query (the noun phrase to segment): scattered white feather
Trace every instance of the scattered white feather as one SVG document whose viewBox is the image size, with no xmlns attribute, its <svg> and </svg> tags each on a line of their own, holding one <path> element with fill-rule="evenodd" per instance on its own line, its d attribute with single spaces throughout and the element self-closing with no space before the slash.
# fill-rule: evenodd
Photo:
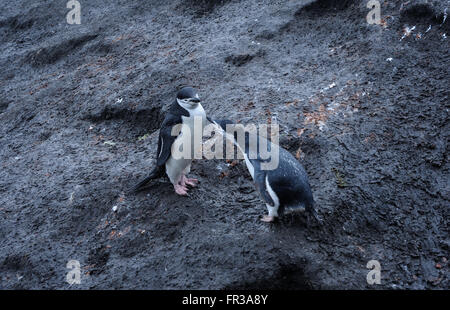
<svg viewBox="0 0 450 310">
<path fill-rule="evenodd" d="M 403 30 L 404 33 L 401 39 L 399 40 L 401 41 L 406 37 L 411 35 L 412 31 L 416 29 L 416 26 L 411 27 L 413 28 L 405 27 Z"/>
</svg>

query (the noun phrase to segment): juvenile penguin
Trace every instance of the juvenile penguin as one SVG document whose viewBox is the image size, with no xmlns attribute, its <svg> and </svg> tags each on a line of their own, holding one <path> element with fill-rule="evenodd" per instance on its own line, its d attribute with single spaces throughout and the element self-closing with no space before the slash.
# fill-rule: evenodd
<svg viewBox="0 0 450 310">
<path fill-rule="evenodd" d="M 199 94 L 193 87 L 183 87 L 177 94 L 176 98 L 165 117 L 160 130 L 158 142 L 156 167 L 150 172 L 149 176 L 144 179 L 135 186 L 134 190 L 137 191 L 147 184 L 153 179 L 160 177 L 166 174 L 173 185 L 176 193 L 179 195 L 186 195 L 188 190 L 187 185 L 194 187 L 198 183 L 197 179 L 185 177 L 190 171 L 192 159 L 194 158 L 194 124 L 196 120 L 201 120 L 201 128 L 195 128 L 202 131 L 206 123 L 206 114 L 200 102 Z M 190 144 L 190 152 L 185 156 L 172 156 L 173 151 L 172 146 L 179 145 L 185 146 Z M 174 126 L 182 127 L 178 134 L 174 136 L 173 133 L 177 131 Z"/>
<path fill-rule="evenodd" d="M 226 138 L 232 141 L 237 148 L 243 153 L 246 165 L 255 183 L 256 187 L 265 203 L 269 213 L 260 220 L 266 222 L 272 222 L 287 209 L 292 210 L 298 209 L 307 211 L 319 224 L 321 222 L 314 208 L 314 202 L 307 174 L 303 167 L 288 151 L 259 135 L 257 137 L 258 148 L 252 147 L 255 153 L 250 157 L 250 135 L 242 129 L 244 127 L 236 127 L 230 120 L 216 120 L 208 119 L 221 128 Z M 267 170 L 262 169 L 264 164 L 269 160 L 261 158 L 260 147 L 263 143 L 261 142 L 265 142 L 268 150 L 276 150 L 273 148 L 278 148 L 274 154 L 278 154 L 278 166 Z M 239 140 L 239 136 L 244 138 Z"/>
</svg>

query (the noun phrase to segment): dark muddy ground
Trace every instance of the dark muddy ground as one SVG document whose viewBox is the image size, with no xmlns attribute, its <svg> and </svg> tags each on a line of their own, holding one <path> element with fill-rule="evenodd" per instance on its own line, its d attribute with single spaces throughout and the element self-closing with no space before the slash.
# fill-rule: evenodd
<svg viewBox="0 0 450 310">
<path fill-rule="evenodd" d="M 382 25 L 368 25 L 366 1 L 268 1 L 190 1 L 81 1 L 81 25 L 66 24 L 66 1 L 27 1 L 1 2 L 0 31 L 1 44 L 0 119 L 0 289 L 136 288 L 157 289 L 179 288 L 202 289 L 239 288 L 449 289 L 449 173 L 448 152 L 449 130 L 449 21 L 446 15 L 449 1 L 389 1 L 381 2 Z M 307 171 L 325 228 L 305 227 L 303 215 L 289 215 L 271 226 L 258 220 L 266 211 L 242 163 L 232 166 L 221 160 L 194 162 L 192 174 L 202 182 L 187 198 L 177 197 L 169 183 L 158 182 L 137 196 L 126 193 L 154 164 L 158 127 L 179 86 L 189 83 L 200 90 L 207 113 L 213 117 L 225 117 L 245 123 L 263 123 L 276 116 L 281 126 L 281 144 L 300 159 Z M 80 260 L 82 271 L 81 284 L 70 287 L 65 281 L 68 260 Z M 381 285 L 368 286 L 366 263 L 373 258 L 381 263 Z"/>
</svg>

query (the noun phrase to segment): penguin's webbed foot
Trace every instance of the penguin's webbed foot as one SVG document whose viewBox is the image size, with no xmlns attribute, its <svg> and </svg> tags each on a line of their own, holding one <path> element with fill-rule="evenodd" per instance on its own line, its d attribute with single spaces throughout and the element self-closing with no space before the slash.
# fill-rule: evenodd
<svg viewBox="0 0 450 310">
<path fill-rule="evenodd" d="M 275 221 L 275 216 L 272 216 L 266 215 L 260 220 L 267 223 L 271 223 Z"/>
<path fill-rule="evenodd" d="M 185 180 L 185 184 L 186 184 L 193 187 L 197 186 L 198 182 L 198 180 L 193 178 L 186 178 Z"/>
<path fill-rule="evenodd" d="M 175 191 L 178 195 L 185 196 L 187 195 L 187 188 L 184 186 L 179 184 L 177 184 L 175 185 L 174 186 Z"/>
<path fill-rule="evenodd" d="M 181 178 L 181 185 L 185 186 L 188 185 L 192 187 L 195 187 L 197 185 L 198 181 L 197 179 L 192 178 L 188 178 L 184 175 L 182 175 Z"/>
</svg>

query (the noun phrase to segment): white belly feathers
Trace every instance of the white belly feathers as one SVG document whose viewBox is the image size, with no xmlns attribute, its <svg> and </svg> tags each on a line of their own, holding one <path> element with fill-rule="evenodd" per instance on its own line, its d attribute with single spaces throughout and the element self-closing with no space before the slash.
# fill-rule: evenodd
<svg viewBox="0 0 450 310">
<path fill-rule="evenodd" d="M 195 128 L 197 130 L 201 130 L 201 137 L 203 134 L 203 129 L 206 123 L 206 114 L 202 106 L 199 104 L 195 109 L 189 110 L 190 116 L 186 117 L 182 116 L 183 123 L 187 127 L 183 126 L 179 135 L 174 143 L 176 145 L 185 145 L 190 144 L 190 158 L 182 158 L 174 159 L 171 155 L 166 163 L 166 173 L 173 184 L 175 183 L 183 172 L 184 171 L 188 172 L 195 152 L 194 146 L 194 123 L 195 125 L 194 117 L 201 117 L 202 119 L 201 128 Z M 188 139 L 181 143 L 180 139 Z"/>
</svg>

